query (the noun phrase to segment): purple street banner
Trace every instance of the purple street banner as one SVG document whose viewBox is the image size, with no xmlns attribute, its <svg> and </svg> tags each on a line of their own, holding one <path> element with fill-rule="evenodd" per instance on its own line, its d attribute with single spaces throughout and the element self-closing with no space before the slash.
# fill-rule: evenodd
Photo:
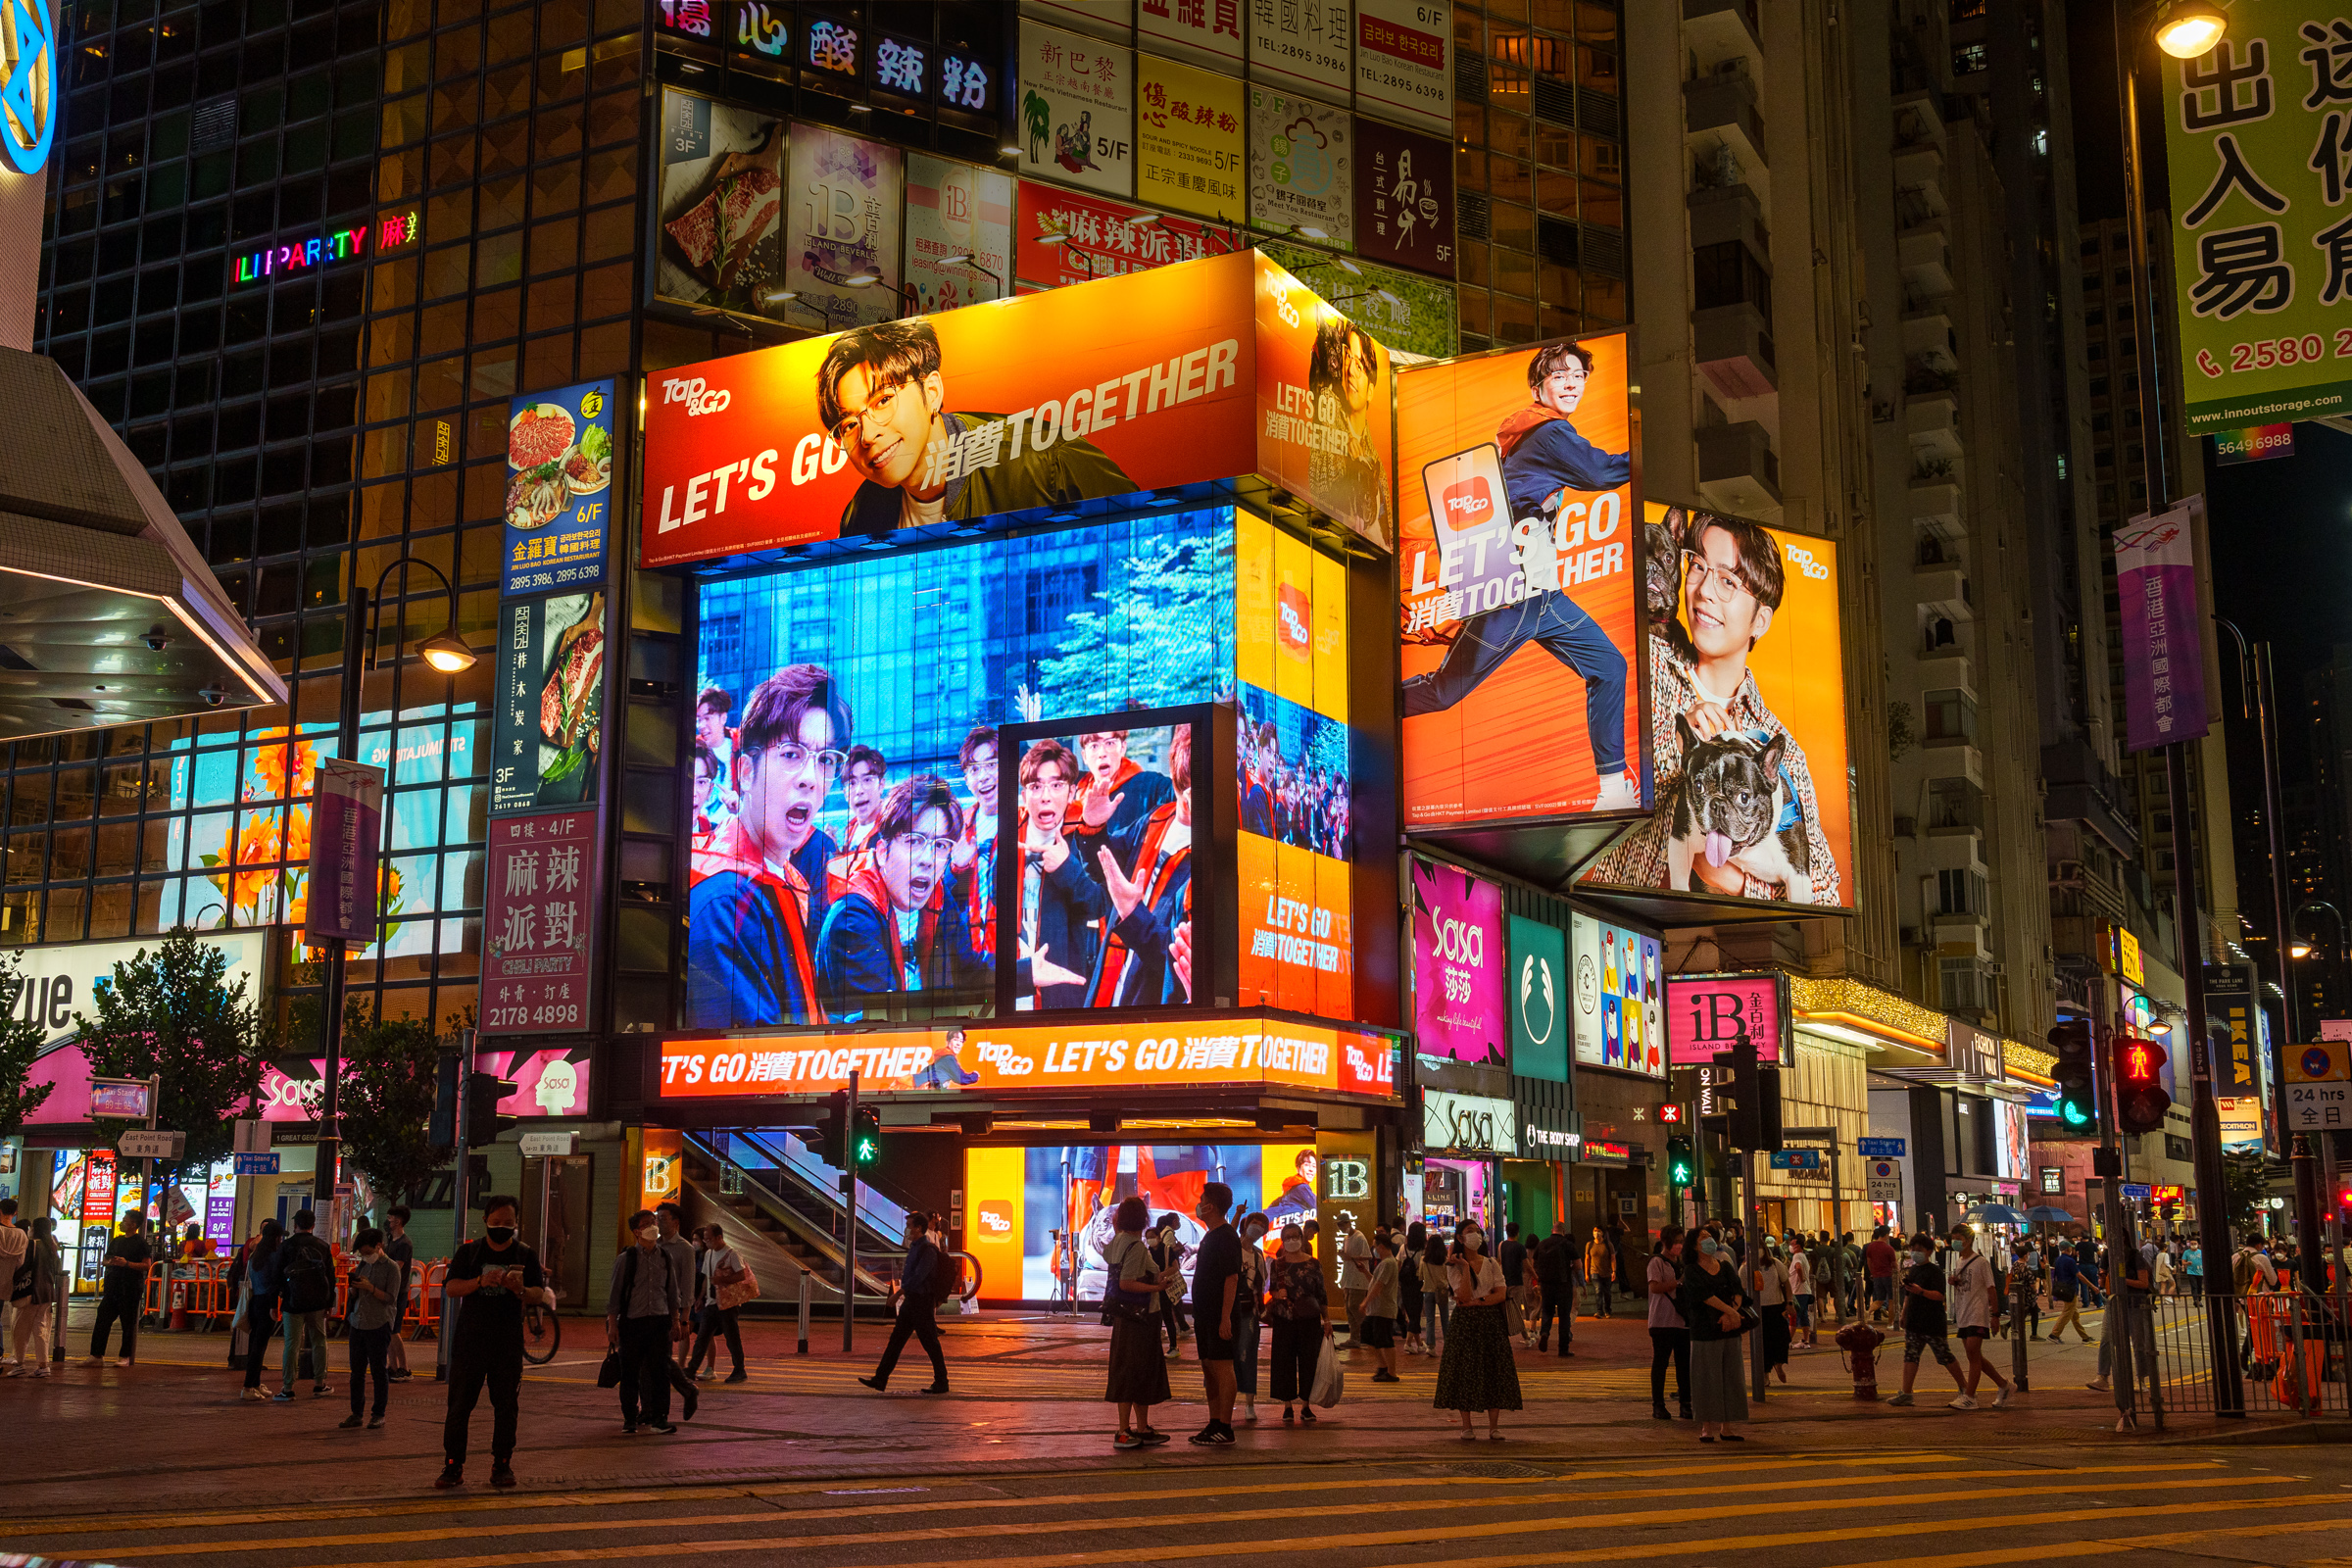
<svg viewBox="0 0 2352 1568">
<path fill-rule="evenodd" d="M 592 808 L 489 820 L 480 1033 L 484 1036 L 579 1032 L 589 1029 L 599 816 Z"/>
<path fill-rule="evenodd" d="M 2225 466 L 2294 456 L 2293 424 L 2278 423 L 2214 432 L 2215 451 L 2218 464 Z"/>
<path fill-rule="evenodd" d="M 1415 859 L 1412 866 L 1415 1014 L 1420 1054 L 1480 1064 L 1501 1065 L 1506 1061 L 1504 1002 L 1506 958 L 1500 888 L 1452 866 Z"/>
<path fill-rule="evenodd" d="M 2202 632 L 2193 553 L 2194 528 L 2205 502 L 2197 495 L 2159 514 L 2140 514 L 2117 531 L 2114 538 L 2127 706 L 2128 750 L 2136 752 L 2205 736 L 2209 727 L 2202 662 Z"/>
<path fill-rule="evenodd" d="M 376 940 L 379 918 L 379 890 L 385 768 L 352 760 L 328 758 L 319 762 L 316 776 L 305 930 L 307 946 L 360 949 Z"/>
</svg>

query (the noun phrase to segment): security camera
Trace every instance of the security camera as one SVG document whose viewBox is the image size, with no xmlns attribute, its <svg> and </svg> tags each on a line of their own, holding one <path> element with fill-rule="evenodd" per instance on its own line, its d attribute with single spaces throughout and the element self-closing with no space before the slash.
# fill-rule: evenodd
<svg viewBox="0 0 2352 1568">
<path fill-rule="evenodd" d="M 150 632 L 143 640 L 148 650 L 155 653 L 162 653 L 169 647 L 170 638 L 162 632 Z"/>
<path fill-rule="evenodd" d="M 225 698 L 225 692 L 219 687 L 209 686 L 199 689 L 197 695 L 210 707 L 217 708 L 222 704 Z"/>
</svg>

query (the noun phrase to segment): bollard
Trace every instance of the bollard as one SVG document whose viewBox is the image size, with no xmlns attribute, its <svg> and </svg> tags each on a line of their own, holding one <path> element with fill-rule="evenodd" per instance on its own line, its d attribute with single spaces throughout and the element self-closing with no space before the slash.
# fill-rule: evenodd
<svg viewBox="0 0 2352 1568">
<path fill-rule="evenodd" d="M 1876 1378 L 1875 1362 L 1876 1350 L 1887 1338 L 1864 1321 L 1857 1320 L 1839 1331 L 1835 1338 L 1854 1381 L 1853 1396 L 1859 1401 L 1877 1402 L 1879 1396 Z"/>
<path fill-rule="evenodd" d="M 799 1272 L 798 1325 L 798 1353 L 805 1355 L 808 1353 L 809 1344 L 811 1305 L 811 1276 L 805 1266 Z"/>
</svg>

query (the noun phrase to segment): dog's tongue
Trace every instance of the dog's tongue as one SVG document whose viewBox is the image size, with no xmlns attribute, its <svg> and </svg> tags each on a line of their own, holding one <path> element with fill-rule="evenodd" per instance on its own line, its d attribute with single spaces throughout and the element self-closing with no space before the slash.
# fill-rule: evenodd
<svg viewBox="0 0 2352 1568">
<path fill-rule="evenodd" d="M 1721 868 L 1732 855 L 1732 843 L 1728 835 L 1719 831 L 1710 831 L 1705 836 L 1704 852 L 1709 865 L 1715 868 Z"/>
</svg>

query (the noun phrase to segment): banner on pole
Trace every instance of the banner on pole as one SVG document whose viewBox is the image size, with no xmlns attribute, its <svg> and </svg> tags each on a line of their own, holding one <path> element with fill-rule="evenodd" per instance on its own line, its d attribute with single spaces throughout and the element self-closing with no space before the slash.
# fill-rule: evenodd
<svg viewBox="0 0 2352 1568">
<path fill-rule="evenodd" d="M 2186 498 L 2163 514 L 2136 515 L 2114 535 L 2125 678 L 2129 750 L 2136 752 L 2202 737 L 2209 731 L 2203 665 L 2203 638 L 2194 569 L 2194 527 L 2204 509 L 2202 496 Z"/>
<path fill-rule="evenodd" d="M 305 940 L 312 947 L 365 948 L 377 934 L 385 768 L 340 758 L 320 760 L 316 777 Z"/>
</svg>

